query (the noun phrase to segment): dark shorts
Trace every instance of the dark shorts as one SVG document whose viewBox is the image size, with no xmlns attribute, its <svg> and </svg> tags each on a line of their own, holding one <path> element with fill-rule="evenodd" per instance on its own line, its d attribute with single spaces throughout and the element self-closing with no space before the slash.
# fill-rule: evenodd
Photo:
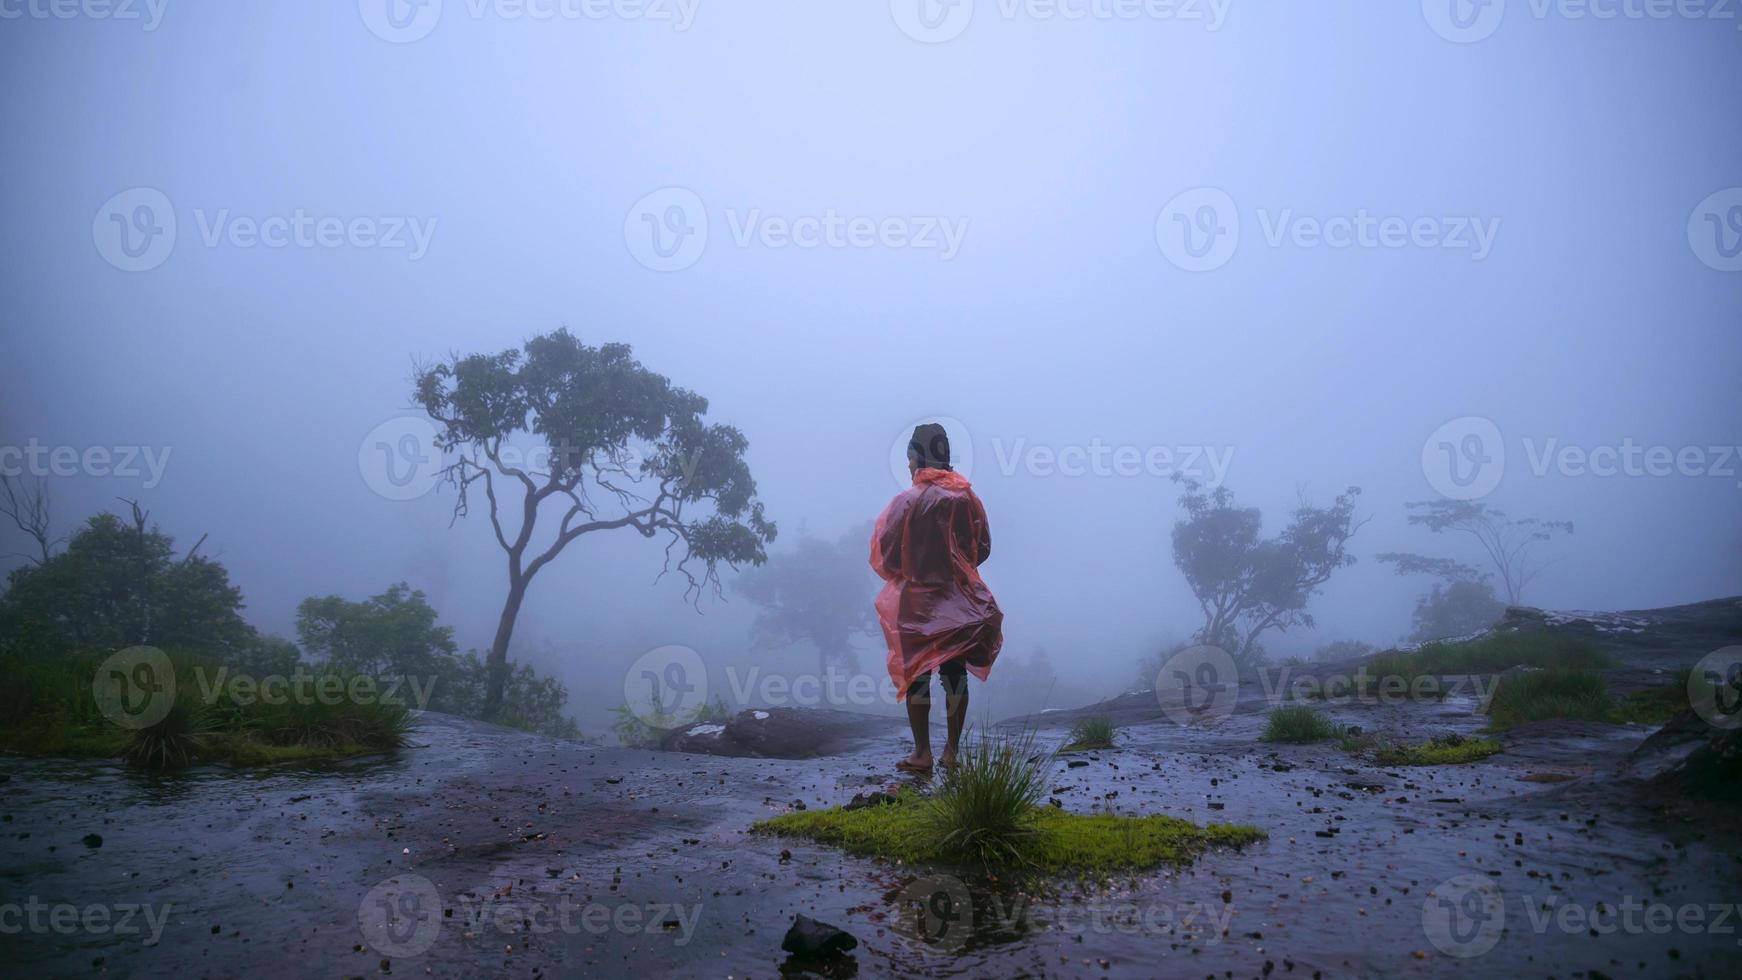
<svg viewBox="0 0 1742 980">
<path fill-rule="evenodd" d="M 964 660 L 959 658 L 941 664 L 937 670 L 946 694 L 950 696 L 958 696 L 967 692 L 967 670 Z M 919 676 L 911 683 L 907 693 L 908 699 L 929 698 L 931 672 Z"/>
</svg>

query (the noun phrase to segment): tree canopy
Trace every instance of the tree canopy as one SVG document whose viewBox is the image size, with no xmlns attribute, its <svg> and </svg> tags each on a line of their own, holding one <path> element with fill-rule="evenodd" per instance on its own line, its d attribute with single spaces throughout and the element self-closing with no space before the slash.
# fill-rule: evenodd
<svg viewBox="0 0 1742 980">
<path fill-rule="evenodd" d="M 719 593 L 718 566 L 761 563 L 777 529 L 765 516 L 744 456 L 749 441 L 735 427 L 705 422 L 706 400 L 640 365 L 625 344 L 586 345 L 564 328 L 495 354 L 457 355 L 417 372 L 413 396 L 439 427 L 438 448 L 451 458 L 443 473 L 459 490 L 453 517 L 466 517 L 479 489 L 485 498 L 492 532 L 507 558 L 508 591 L 487 661 L 490 671 L 485 717 L 495 717 L 507 678 L 506 657 L 519 609 L 534 576 L 584 534 L 625 529 L 665 542 L 665 571 L 677 571 L 687 580 L 686 597 L 698 599 L 706 589 Z"/>
</svg>

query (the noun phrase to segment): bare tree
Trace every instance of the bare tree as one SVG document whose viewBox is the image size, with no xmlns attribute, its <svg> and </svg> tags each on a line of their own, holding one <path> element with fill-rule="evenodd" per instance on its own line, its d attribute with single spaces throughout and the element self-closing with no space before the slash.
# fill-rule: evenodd
<svg viewBox="0 0 1742 980">
<path fill-rule="evenodd" d="M 1406 504 L 1409 523 L 1423 526 L 1433 533 L 1451 531 L 1467 534 L 1479 543 L 1497 574 L 1509 605 L 1520 605 L 1525 589 L 1550 562 L 1536 554 L 1537 547 L 1557 535 L 1573 533 L 1571 521 L 1547 521 L 1534 518 L 1511 519 L 1504 512 L 1478 501 L 1461 501 L 1440 499 Z M 1400 567 L 1399 572 L 1432 570 Z"/>
<path fill-rule="evenodd" d="M 53 548 L 62 541 L 51 533 L 51 503 L 46 481 L 39 477 L 29 484 L 10 476 L 0 474 L 0 514 L 8 518 L 37 544 L 38 555 L 20 555 L 40 566 L 47 563 L 51 557 Z"/>
</svg>

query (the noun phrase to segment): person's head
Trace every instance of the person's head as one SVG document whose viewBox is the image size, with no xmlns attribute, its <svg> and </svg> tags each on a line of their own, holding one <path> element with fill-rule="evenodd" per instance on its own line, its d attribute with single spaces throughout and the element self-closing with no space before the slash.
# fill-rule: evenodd
<svg viewBox="0 0 1742 980">
<path fill-rule="evenodd" d="M 949 438 L 943 426 L 936 423 L 927 423 L 916 426 L 910 439 L 907 451 L 910 475 L 923 468 L 951 470 Z"/>
</svg>

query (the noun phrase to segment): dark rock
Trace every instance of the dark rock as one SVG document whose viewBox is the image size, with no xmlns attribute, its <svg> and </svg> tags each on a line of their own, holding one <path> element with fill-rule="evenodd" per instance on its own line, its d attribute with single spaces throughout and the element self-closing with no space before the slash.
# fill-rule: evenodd
<svg viewBox="0 0 1742 980">
<path fill-rule="evenodd" d="M 832 925 L 798 914 L 783 940 L 781 949 L 796 956 L 836 956 L 854 948 L 858 945 L 857 939 L 850 934 Z"/>
<path fill-rule="evenodd" d="M 896 802 L 895 796 L 879 790 L 874 790 L 857 794 L 846 804 L 841 809 L 846 810 L 854 810 Z"/>
<path fill-rule="evenodd" d="M 745 710 L 722 722 L 698 722 L 665 731 L 657 746 L 664 751 L 696 753 L 721 756 L 794 759 L 822 757 L 848 751 L 865 740 L 901 730 L 902 722 L 895 718 L 828 709 L 774 708 Z"/>
<path fill-rule="evenodd" d="M 101 835 L 93 833 L 84 836 L 82 840 L 85 846 L 92 849 L 100 848 L 103 844 L 104 840 Z"/>
</svg>

